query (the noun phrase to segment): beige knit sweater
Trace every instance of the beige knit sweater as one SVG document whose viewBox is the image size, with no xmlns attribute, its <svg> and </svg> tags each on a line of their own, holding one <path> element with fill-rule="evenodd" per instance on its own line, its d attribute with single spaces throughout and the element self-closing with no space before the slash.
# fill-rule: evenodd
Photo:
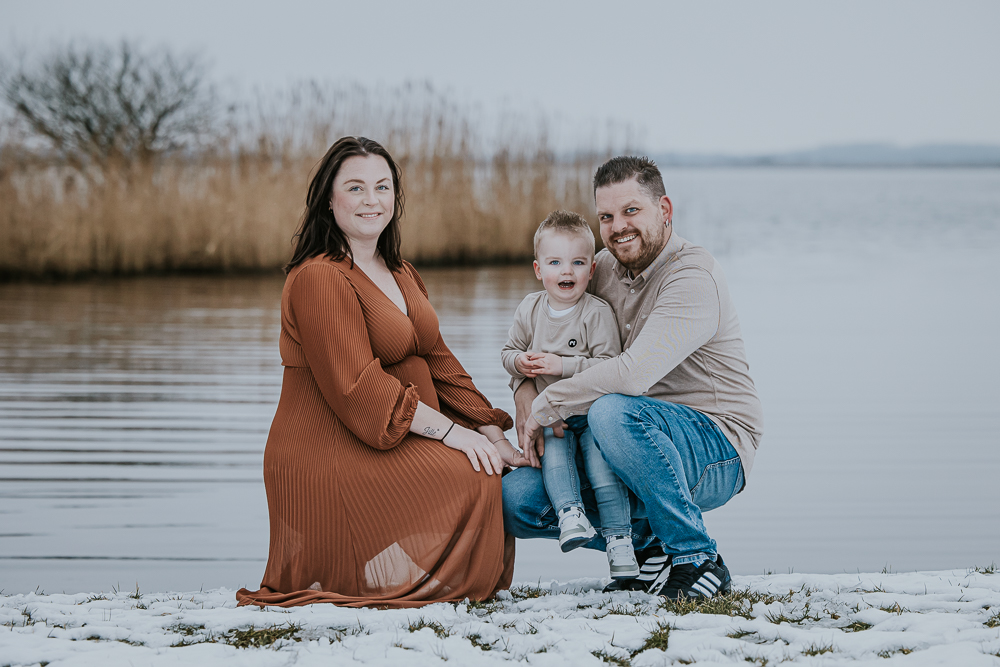
<svg viewBox="0 0 1000 667">
<path fill-rule="evenodd" d="M 539 392 L 560 379 L 568 378 L 604 360 L 617 356 L 621 351 L 618 329 L 613 311 L 605 301 L 590 294 L 585 294 L 570 314 L 557 318 L 549 314 L 549 300 L 545 290 L 527 295 L 517 308 L 507 341 L 501 352 L 503 365 L 512 378 L 512 388 L 516 388 L 525 377 L 515 366 L 514 360 L 521 352 L 546 352 L 562 357 L 563 372 L 561 376 L 542 375 L 534 378 L 536 387 Z M 569 414 L 585 414 L 589 404 L 576 406 Z"/>
</svg>

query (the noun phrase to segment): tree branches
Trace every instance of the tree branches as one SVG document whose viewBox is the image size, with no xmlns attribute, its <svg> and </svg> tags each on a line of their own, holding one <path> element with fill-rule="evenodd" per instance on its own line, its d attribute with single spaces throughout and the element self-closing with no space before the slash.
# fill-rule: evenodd
<svg viewBox="0 0 1000 667">
<path fill-rule="evenodd" d="M 23 61 L 0 78 L 0 89 L 5 99 L 37 135 L 45 139 L 71 163 L 79 167 L 92 162 L 104 167 L 110 162 L 148 162 L 158 155 L 191 146 L 208 130 L 213 118 L 214 107 L 212 95 L 204 81 L 204 67 L 195 55 L 177 56 L 166 50 L 144 51 L 131 42 L 123 41 L 116 47 L 94 44 L 53 49 L 32 66 Z"/>
</svg>

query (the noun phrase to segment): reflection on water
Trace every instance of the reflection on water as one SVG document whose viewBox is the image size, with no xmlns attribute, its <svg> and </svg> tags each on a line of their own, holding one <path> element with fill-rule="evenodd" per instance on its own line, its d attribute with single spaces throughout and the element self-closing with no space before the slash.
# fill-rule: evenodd
<svg viewBox="0 0 1000 667">
<path fill-rule="evenodd" d="M 995 296 L 1000 252 L 1000 175 L 993 172 L 667 172 L 682 234 L 706 244 L 723 259 L 743 323 L 751 367 L 765 406 L 765 440 L 745 494 L 705 518 L 736 572 L 786 569 L 821 571 L 958 567 L 999 560 L 1000 397 L 994 380 L 1000 372 L 995 336 L 1000 320 Z M 262 451 L 281 385 L 277 340 L 281 276 L 144 278 L 63 284 L 0 284 L 0 590 L 107 590 L 113 585 L 161 590 L 258 585 L 268 547 L 267 511 L 261 472 Z M 511 411 L 512 403 L 498 355 L 516 304 L 537 286 L 529 267 L 422 270 L 447 342 L 494 404 Z M 519 543 L 517 579 L 606 575 L 603 553 L 561 554 L 553 543 Z M 840 206 L 852 196 L 864 205 L 861 227 Z M 963 213 L 938 234 L 945 213 Z M 796 218 L 808 215 L 808 225 L 795 227 Z"/>
</svg>

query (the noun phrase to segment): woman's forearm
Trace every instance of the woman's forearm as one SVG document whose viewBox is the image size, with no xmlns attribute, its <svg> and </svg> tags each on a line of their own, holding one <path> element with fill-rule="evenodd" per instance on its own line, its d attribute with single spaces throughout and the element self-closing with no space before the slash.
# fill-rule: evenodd
<svg viewBox="0 0 1000 667">
<path fill-rule="evenodd" d="M 421 402 L 419 402 L 410 426 L 410 432 L 441 442 L 444 446 L 461 451 L 466 454 L 476 471 L 483 469 L 490 475 L 501 473 L 504 463 L 516 465 L 520 460 L 513 447 L 503 441 L 503 432 L 498 426 L 479 427 L 478 432 L 466 428 L 454 422 L 445 415 Z M 500 440 L 506 447 L 502 457 L 495 444 L 491 443 L 492 438 Z"/>
<path fill-rule="evenodd" d="M 422 402 L 419 402 L 410 426 L 410 432 L 424 436 L 431 439 L 441 440 L 446 432 L 452 427 L 453 421 L 446 416 Z"/>
<path fill-rule="evenodd" d="M 495 425 L 485 425 L 477 428 L 477 431 L 487 437 L 487 438 L 492 444 L 498 440 L 504 439 L 504 433 L 502 429 Z"/>
</svg>

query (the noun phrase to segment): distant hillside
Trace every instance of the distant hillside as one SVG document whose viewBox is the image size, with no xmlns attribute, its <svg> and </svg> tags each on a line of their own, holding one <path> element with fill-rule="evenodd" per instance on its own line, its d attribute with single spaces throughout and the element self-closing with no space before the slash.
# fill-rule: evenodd
<svg viewBox="0 0 1000 667">
<path fill-rule="evenodd" d="M 889 144 L 857 144 L 823 147 L 808 150 L 753 156 L 737 156 L 718 154 L 697 154 L 669 153 L 652 156 L 660 166 L 740 166 L 744 167 L 769 166 L 838 167 L 1000 167 L 1000 146 L 951 144 L 931 144 L 903 148 Z"/>
</svg>

